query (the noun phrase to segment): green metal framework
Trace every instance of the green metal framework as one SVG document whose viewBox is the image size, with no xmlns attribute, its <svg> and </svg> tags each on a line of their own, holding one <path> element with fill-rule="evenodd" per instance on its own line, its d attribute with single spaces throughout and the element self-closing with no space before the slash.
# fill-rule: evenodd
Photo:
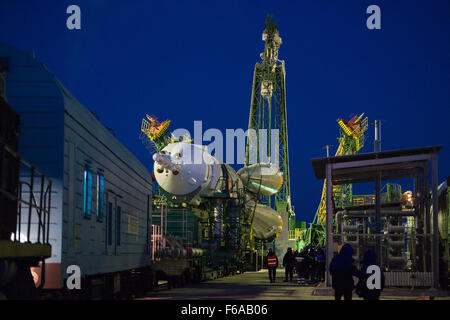
<svg viewBox="0 0 450 320">
<path fill-rule="evenodd" d="M 343 185 L 335 186 L 333 191 L 333 195 L 336 207 L 339 208 L 352 205 L 353 201 L 353 191 L 352 184 L 347 184 Z M 340 130 L 340 137 L 337 139 L 342 147 L 342 155 L 349 155 L 357 153 L 358 150 L 355 139 L 351 136 L 347 135 L 341 127 Z"/>
<path fill-rule="evenodd" d="M 203 221 L 207 234 L 204 240 L 215 243 L 219 245 L 211 247 L 213 251 L 209 250 L 207 254 L 213 257 L 217 264 L 231 263 L 237 265 L 244 264 L 245 256 L 249 251 L 251 220 L 249 213 L 245 208 L 245 198 L 244 190 L 237 177 L 229 174 L 234 171 L 226 164 L 222 164 L 222 168 L 223 176 L 219 179 L 215 188 L 217 191 L 211 194 L 199 194 L 205 203 L 205 211 L 207 212 L 208 218 Z M 215 213 L 215 209 L 219 209 L 222 226 L 221 236 L 216 238 L 215 226 L 216 220 Z"/>
<path fill-rule="evenodd" d="M 288 226 L 293 229 L 292 227 L 295 223 L 295 215 L 291 203 L 288 146 L 286 103 L 285 70 L 284 61 L 278 60 L 278 51 L 282 42 L 278 32 L 277 25 L 268 18 L 265 24 L 266 28 L 263 33 L 263 39 L 265 43 L 264 53 L 261 54 L 263 61 L 256 64 L 254 70 L 249 122 L 249 129 L 255 130 L 256 135 L 253 139 L 249 134 L 248 142 L 246 148 L 246 166 L 251 165 L 251 150 L 257 150 L 256 155 L 256 162 L 267 162 L 271 160 L 261 158 L 260 150 L 261 136 L 267 134 L 267 157 L 278 156 L 280 171 L 283 171 L 283 184 L 279 192 L 271 197 L 260 198 L 260 201 L 270 206 L 281 213 L 287 214 L 289 221 Z M 278 150 L 272 144 L 271 129 L 279 129 L 279 135 Z"/>
<path fill-rule="evenodd" d="M 310 246 L 321 247 L 325 246 L 326 236 L 325 221 L 321 219 L 321 212 L 324 208 L 325 200 L 325 193 L 322 193 L 321 203 L 320 203 L 310 227 L 302 232 L 299 240 L 306 246 Z M 351 134 L 345 132 L 342 126 L 339 128 L 340 135 L 338 139 L 339 143 L 339 147 L 335 156 L 339 156 L 355 154 L 364 146 L 364 135 L 361 134 L 357 139 Z M 336 209 L 340 209 L 354 205 L 353 184 L 345 184 L 343 185 L 339 185 L 333 186 L 333 198 Z M 367 118 L 362 119 L 361 132 L 364 133 L 367 128 Z M 388 189 L 389 193 L 394 190 Z M 388 188 L 394 188 L 393 186 L 388 186 Z M 363 117 L 361 114 L 358 119 Z"/>
</svg>

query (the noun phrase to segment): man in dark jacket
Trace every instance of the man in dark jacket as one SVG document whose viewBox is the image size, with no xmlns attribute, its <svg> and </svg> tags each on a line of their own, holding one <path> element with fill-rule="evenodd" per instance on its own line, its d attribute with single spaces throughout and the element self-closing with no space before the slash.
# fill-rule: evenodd
<svg viewBox="0 0 450 320">
<path fill-rule="evenodd" d="M 307 252 L 307 256 L 308 274 L 309 282 L 312 284 L 316 283 L 316 264 L 317 266 L 315 259 L 316 255 L 315 251 L 313 247 L 308 247 Z"/>
<path fill-rule="evenodd" d="M 307 261 L 307 254 L 305 249 L 302 249 L 299 253 L 295 258 L 296 262 L 297 282 L 300 285 L 304 285 L 306 284 L 306 280 L 308 268 Z"/>
<path fill-rule="evenodd" d="M 340 301 L 343 295 L 345 300 L 352 300 L 352 292 L 354 288 L 354 283 L 353 276 L 359 277 L 359 272 L 354 265 L 354 260 L 352 257 L 353 253 L 353 249 L 350 244 L 344 244 L 339 253 L 332 260 L 330 264 L 330 273 L 332 277 L 332 286 L 335 291 L 335 299 Z"/>
<path fill-rule="evenodd" d="M 283 263 L 282 263 L 285 269 L 285 278 L 284 282 L 288 282 L 288 274 L 289 276 L 289 281 L 291 281 L 292 283 L 293 271 L 295 261 L 293 253 L 291 248 L 288 248 L 286 253 L 283 258 Z"/>
<path fill-rule="evenodd" d="M 325 275 L 325 256 L 324 252 L 322 248 L 319 248 L 317 252 L 316 259 L 316 277 L 317 281 L 324 281 Z"/>
<path fill-rule="evenodd" d="M 367 267 L 374 265 L 379 267 L 376 261 L 376 253 L 372 250 L 365 251 L 364 258 L 363 258 L 359 280 L 356 290 L 356 293 L 365 300 L 379 300 L 380 294 L 384 287 L 385 278 L 383 272 L 380 267 L 380 289 L 372 288 L 370 290 L 367 286 L 367 280 L 372 275 L 367 273 Z"/>
</svg>

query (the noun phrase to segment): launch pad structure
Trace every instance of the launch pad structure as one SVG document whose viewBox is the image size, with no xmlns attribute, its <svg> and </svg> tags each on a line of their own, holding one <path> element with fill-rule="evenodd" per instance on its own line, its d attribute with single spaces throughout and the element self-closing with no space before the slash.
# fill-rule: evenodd
<svg viewBox="0 0 450 320">
<path fill-rule="evenodd" d="M 376 251 L 379 265 L 385 270 L 386 282 L 393 286 L 404 284 L 410 285 L 439 287 L 439 253 L 438 210 L 430 210 L 438 207 L 438 153 L 442 146 L 429 147 L 389 151 L 315 159 L 311 160 L 317 179 L 326 179 L 326 245 L 327 269 L 326 284 L 328 288 L 331 284 L 328 267 L 333 256 L 344 243 L 350 243 L 356 252 L 355 260 L 359 260 L 364 251 L 371 249 Z M 336 212 L 332 194 L 334 186 L 338 185 L 359 183 L 373 182 L 375 187 L 375 204 L 369 208 L 359 206 L 344 207 L 344 210 Z M 381 181 L 395 179 L 414 179 L 413 204 L 409 209 L 400 204 L 388 208 L 382 207 L 381 196 Z M 336 229 L 332 226 L 336 221 Z"/>
<path fill-rule="evenodd" d="M 262 62 L 255 64 L 249 120 L 249 132 L 257 133 L 247 138 L 245 167 L 237 171 L 208 154 L 206 146 L 195 145 L 185 137 L 177 138 L 167 131 L 170 121 L 159 122 L 156 117 L 147 115 L 142 121 L 140 137 L 155 160 L 154 177 L 169 202 L 173 204 L 184 204 L 196 212 L 198 222 L 202 224 L 201 233 L 197 242 L 202 249 L 204 257 L 211 255 L 212 259 L 206 259 L 205 263 L 217 261 L 213 265 L 218 266 L 228 261 L 232 264 L 241 264 L 242 259 L 246 260 L 250 269 L 258 269 L 258 253 L 263 257 L 265 246 L 275 245 L 277 254 L 281 256 L 288 246 L 294 247 L 295 215 L 291 200 L 289 170 L 284 62 L 278 59 L 278 50 L 282 42 L 276 25 L 267 18 L 263 38 L 266 47 L 261 55 Z M 204 155 L 211 163 L 188 165 L 185 158 L 192 152 Z"/>
<path fill-rule="evenodd" d="M 279 192 L 270 197 L 259 197 L 261 202 L 275 209 L 283 219 L 283 229 L 276 241 L 275 250 L 278 255 L 284 254 L 288 246 L 294 247 L 295 217 L 294 208 L 291 203 L 287 122 L 286 99 L 285 62 L 278 59 L 278 52 L 282 42 L 276 23 L 270 21 L 272 17 L 268 16 L 266 20 L 265 27 L 262 38 L 265 43 L 264 52 L 260 54 L 262 61 L 255 64 L 253 79 L 248 129 L 254 129 L 256 134 L 253 138 L 249 135 L 246 147 L 246 166 L 252 165 L 252 154 L 256 154 L 256 162 L 266 162 L 270 160 L 261 158 L 266 154 L 260 150 L 267 150 L 267 155 L 270 159 L 274 159 L 283 174 L 283 183 Z M 278 129 L 279 135 L 278 141 L 274 144 L 272 140 L 272 129 Z M 267 131 L 267 142 L 260 138 L 266 136 Z M 261 243 L 260 249 L 262 254 L 264 247 Z"/>
</svg>

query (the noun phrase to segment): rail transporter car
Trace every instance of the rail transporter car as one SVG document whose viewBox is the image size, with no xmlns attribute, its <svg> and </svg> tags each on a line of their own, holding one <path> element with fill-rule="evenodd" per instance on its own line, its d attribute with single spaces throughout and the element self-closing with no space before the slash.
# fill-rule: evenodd
<svg viewBox="0 0 450 320">
<path fill-rule="evenodd" d="M 151 286 L 150 250 L 152 181 L 150 173 L 119 141 L 110 130 L 103 126 L 95 115 L 79 103 L 45 66 L 35 60 L 34 56 L 5 44 L 0 44 L 0 61 L 6 77 L 6 96 L 11 107 L 20 118 L 20 135 L 17 152 L 35 166 L 25 172 L 21 170 L 16 185 L 21 181 L 29 181 L 34 171 L 35 177 L 27 184 L 35 190 L 30 211 L 26 203 L 16 206 L 17 200 L 6 200 L 14 219 L 6 218 L 6 204 L 2 203 L 0 216 L 10 222 L 10 227 L 4 233 L 12 234 L 10 241 L 14 247 L 28 241 L 45 246 L 33 261 L 32 274 L 36 285 L 48 293 L 79 295 L 89 298 L 114 297 L 118 296 L 127 297 L 138 291 L 145 291 Z M 67 280 L 72 278 L 72 284 L 76 284 L 77 271 L 80 272 L 81 289 L 68 290 Z M 3 161 L 3 173 L 19 165 L 9 157 L 10 165 Z M 32 192 L 22 187 L 22 198 L 27 199 Z M 40 185 L 51 180 L 51 193 Z M 2 191 L 12 191 L 16 188 L 10 183 Z M 47 174 L 37 176 L 38 168 Z M 7 261 L 0 256 L 2 267 Z M 51 256 L 49 250 L 51 244 Z"/>
<path fill-rule="evenodd" d="M 36 266 L 51 255 L 51 247 L 48 240 L 51 186 L 51 181 L 41 171 L 18 154 L 19 117 L 9 105 L 6 98 L 5 89 L 5 74 L 7 70 L 4 60 L 0 62 L 0 299 L 33 299 L 38 297 L 38 290 L 34 284 L 30 270 L 30 266 Z"/>
</svg>

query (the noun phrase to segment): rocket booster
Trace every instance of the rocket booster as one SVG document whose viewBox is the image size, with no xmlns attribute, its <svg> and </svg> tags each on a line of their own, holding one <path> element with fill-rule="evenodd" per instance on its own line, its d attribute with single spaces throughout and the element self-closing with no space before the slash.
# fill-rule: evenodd
<svg viewBox="0 0 450 320">
<path fill-rule="evenodd" d="M 279 234 L 282 230 L 283 222 L 281 217 L 278 212 L 271 208 L 265 205 L 258 204 L 254 201 L 247 202 L 246 209 L 249 210 L 254 210 L 254 215 L 252 224 L 253 236 L 257 239 L 268 239 L 273 237 Z"/>
<path fill-rule="evenodd" d="M 283 174 L 277 165 L 269 163 L 257 163 L 240 169 L 237 173 L 240 177 L 243 183 L 251 192 L 255 194 L 259 194 L 263 196 L 269 196 L 273 195 L 278 192 L 282 185 L 283 181 Z"/>
</svg>

